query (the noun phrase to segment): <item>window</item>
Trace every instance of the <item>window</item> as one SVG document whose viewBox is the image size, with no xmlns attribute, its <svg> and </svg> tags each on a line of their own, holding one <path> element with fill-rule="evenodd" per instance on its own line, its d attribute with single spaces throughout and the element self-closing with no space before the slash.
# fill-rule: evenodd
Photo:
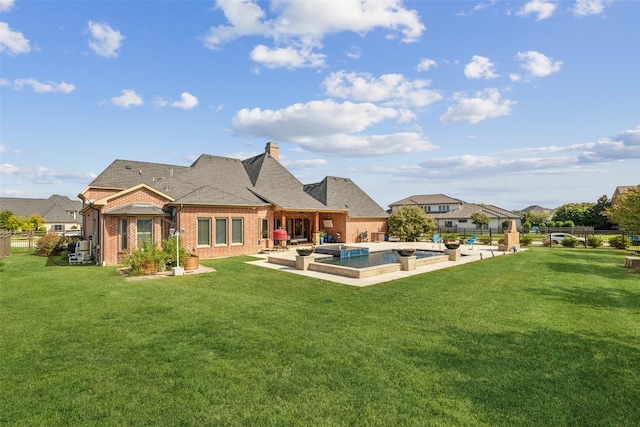
<svg viewBox="0 0 640 427">
<path fill-rule="evenodd" d="M 210 218 L 197 218 L 197 246 L 211 246 L 211 222 Z"/>
<path fill-rule="evenodd" d="M 231 236 L 231 244 L 243 244 L 243 218 L 232 218 L 231 227 L 232 225 Z"/>
<path fill-rule="evenodd" d="M 262 239 L 268 239 L 269 237 L 269 223 L 268 219 L 265 218 L 261 220 L 261 227 L 260 234 Z"/>
<path fill-rule="evenodd" d="M 137 247 L 140 248 L 146 240 L 153 241 L 153 219 L 137 219 Z"/>
<path fill-rule="evenodd" d="M 457 222 L 462 223 L 467 223 L 467 219 L 459 219 L 459 221 Z"/>
<path fill-rule="evenodd" d="M 53 224 L 51 227 L 51 231 L 64 231 L 64 226 L 61 224 Z"/>
<path fill-rule="evenodd" d="M 445 227 L 448 228 L 452 228 L 453 226 L 453 222 L 451 221 L 445 221 Z"/>
<path fill-rule="evenodd" d="M 215 245 L 226 245 L 228 240 L 227 231 L 228 230 L 227 225 L 227 218 L 215 218 Z"/>
<path fill-rule="evenodd" d="M 128 227 L 128 220 L 125 218 L 120 220 L 121 238 L 120 250 L 125 250 L 127 249 Z"/>
</svg>

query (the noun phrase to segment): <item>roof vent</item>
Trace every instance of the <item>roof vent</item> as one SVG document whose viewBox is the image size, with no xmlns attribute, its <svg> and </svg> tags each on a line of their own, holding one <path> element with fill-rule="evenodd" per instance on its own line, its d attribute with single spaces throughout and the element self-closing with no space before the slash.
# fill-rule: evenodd
<svg viewBox="0 0 640 427">
<path fill-rule="evenodd" d="M 129 170 L 133 169 L 132 168 L 132 166 L 130 165 L 126 165 L 125 168 Z"/>
</svg>

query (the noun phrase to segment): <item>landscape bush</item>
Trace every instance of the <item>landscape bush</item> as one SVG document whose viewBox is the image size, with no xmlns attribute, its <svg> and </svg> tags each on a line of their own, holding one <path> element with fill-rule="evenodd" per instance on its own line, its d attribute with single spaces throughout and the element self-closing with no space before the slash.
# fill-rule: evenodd
<svg viewBox="0 0 640 427">
<path fill-rule="evenodd" d="M 137 248 L 131 252 L 128 256 L 126 256 L 124 261 L 131 269 L 129 274 L 136 275 L 151 274 L 163 270 L 166 266 L 168 259 L 167 253 L 162 249 L 157 246 L 150 240 L 145 240 L 140 248 Z"/>
<path fill-rule="evenodd" d="M 628 246 L 630 245 L 630 239 L 625 237 L 621 235 L 615 235 L 609 239 L 609 246 L 619 249 L 624 249 Z"/>
<path fill-rule="evenodd" d="M 530 246 L 533 240 L 531 236 L 527 235 L 521 235 L 520 238 L 520 244 L 523 246 Z"/>
<path fill-rule="evenodd" d="M 176 266 L 176 251 L 179 255 L 179 263 L 184 266 L 184 260 L 190 256 L 186 249 L 182 244 L 182 240 L 180 240 L 180 244 L 176 245 L 176 236 L 172 236 L 167 239 L 163 240 L 162 245 L 163 250 L 166 256 L 166 262 L 168 266 Z"/>
<path fill-rule="evenodd" d="M 564 247 L 568 247 L 573 248 L 571 247 L 576 247 L 578 244 L 579 243 L 577 239 L 572 237 L 565 237 L 562 241 L 562 246 Z"/>
<path fill-rule="evenodd" d="M 564 227 L 575 227 L 575 225 L 574 221 L 570 220 L 569 220 L 562 222 L 561 226 Z"/>
<path fill-rule="evenodd" d="M 46 234 L 39 239 L 36 244 L 37 250 L 37 254 L 41 256 L 49 256 L 55 253 L 60 244 L 61 239 L 59 235 L 55 234 Z"/>
<path fill-rule="evenodd" d="M 489 235 L 484 235 L 480 236 L 478 240 L 479 240 L 481 244 L 486 245 L 491 245 L 492 243 L 492 237 Z"/>
<path fill-rule="evenodd" d="M 596 235 L 589 235 L 586 240 L 588 246 L 595 248 L 601 247 L 603 243 L 601 237 Z"/>
</svg>

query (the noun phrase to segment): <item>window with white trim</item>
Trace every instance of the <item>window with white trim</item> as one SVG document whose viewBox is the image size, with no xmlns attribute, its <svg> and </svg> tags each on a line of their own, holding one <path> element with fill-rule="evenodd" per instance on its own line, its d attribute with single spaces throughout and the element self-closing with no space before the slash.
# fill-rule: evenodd
<svg viewBox="0 0 640 427">
<path fill-rule="evenodd" d="M 243 244 L 243 218 L 232 218 L 231 223 L 231 244 Z"/>
<path fill-rule="evenodd" d="M 153 219 L 147 218 L 138 218 L 136 223 L 137 227 L 136 232 L 136 243 L 138 248 L 142 247 L 144 242 L 148 240 L 153 242 Z"/>
<path fill-rule="evenodd" d="M 197 218 L 197 246 L 211 246 L 211 218 Z"/>
<path fill-rule="evenodd" d="M 227 218 L 215 218 L 215 245 L 227 245 L 228 239 L 228 235 Z"/>
</svg>

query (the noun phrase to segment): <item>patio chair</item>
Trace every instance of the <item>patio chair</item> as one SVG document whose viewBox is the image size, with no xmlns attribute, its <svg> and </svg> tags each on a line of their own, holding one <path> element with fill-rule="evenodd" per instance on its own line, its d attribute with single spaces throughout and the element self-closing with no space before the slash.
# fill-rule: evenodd
<svg viewBox="0 0 640 427">
<path fill-rule="evenodd" d="M 465 240 L 465 243 L 469 245 L 470 245 L 470 249 L 473 249 L 473 246 L 478 236 L 474 235 L 470 238 Z"/>
<path fill-rule="evenodd" d="M 440 246 L 442 244 L 443 240 L 444 239 L 440 237 L 439 234 L 434 234 L 432 237 L 432 242 L 433 242 L 432 247 L 432 249 L 435 245 L 437 242 Z"/>
</svg>

